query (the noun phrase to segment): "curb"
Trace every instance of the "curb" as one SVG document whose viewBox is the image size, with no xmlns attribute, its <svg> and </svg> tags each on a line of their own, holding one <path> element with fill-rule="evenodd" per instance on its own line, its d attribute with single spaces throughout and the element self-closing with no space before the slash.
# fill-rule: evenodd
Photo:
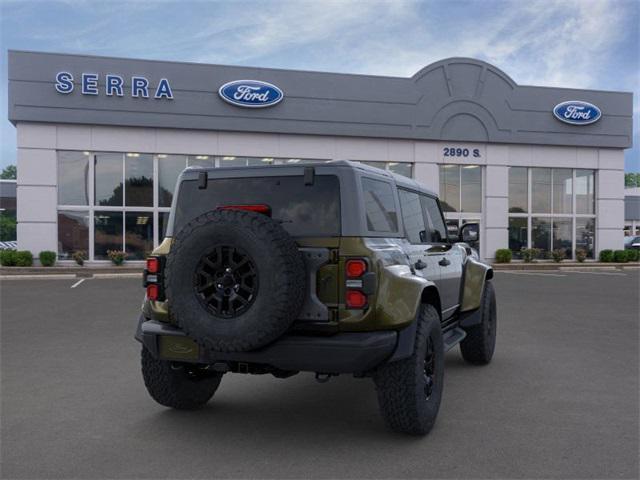
<svg viewBox="0 0 640 480">
<path fill-rule="evenodd" d="M 573 269 L 588 270 L 610 270 L 633 269 L 640 268 L 640 264 L 636 262 L 628 263 L 607 263 L 595 262 L 583 263 L 573 262 L 551 263 L 510 263 L 492 264 L 494 271 L 508 270 L 512 271 L 517 270 L 537 271 L 552 270 L 569 270 Z"/>
</svg>

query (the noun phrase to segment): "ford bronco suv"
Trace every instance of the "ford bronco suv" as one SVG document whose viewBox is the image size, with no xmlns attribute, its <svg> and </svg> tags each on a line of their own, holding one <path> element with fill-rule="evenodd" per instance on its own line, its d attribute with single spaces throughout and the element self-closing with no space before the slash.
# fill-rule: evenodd
<svg viewBox="0 0 640 480">
<path fill-rule="evenodd" d="M 477 223 L 463 226 L 461 232 L 447 230 L 437 197 L 415 181 L 355 162 L 336 162 L 229 168 L 187 168 L 178 179 L 165 239 L 147 260 L 144 281 L 146 294 L 135 337 L 142 343 L 142 375 L 151 397 L 164 406 L 188 410 L 205 405 L 216 391 L 225 373 L 271 374 L 282 379 L 302 371 L 313 372 L 321 382 L 341 373 L 374 379 L 382 415 L 391 429 L 412 434 L 427 434 L 434 424 L 443 392 L 444 352 L 459 344 L 464 360 L 479 366 L 491 362 L 496 338 L 496 307 L 491 268 L 478 260 L 478 254 L 466 242 L 477 240 Z"/>
</svg>

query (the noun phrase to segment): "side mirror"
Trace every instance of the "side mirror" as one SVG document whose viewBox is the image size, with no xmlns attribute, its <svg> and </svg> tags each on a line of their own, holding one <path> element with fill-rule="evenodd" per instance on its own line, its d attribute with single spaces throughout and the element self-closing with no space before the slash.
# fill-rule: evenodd
<svg viewBox="0 0 640 480">
<path fill-rule="evenodd" d="M 479 237 L 479 223 L 466 223 L 461 227 L 459 238 L 461 242 L 470 243 L 478 241 Z"/>
<path fill-rule="evenodd" d="M 459 230 L 457 225 L 447 225 L 447 229 L 448 237 L 450 242 L 454 242 L 458 241 L 459 234 Z"/>
</svg>

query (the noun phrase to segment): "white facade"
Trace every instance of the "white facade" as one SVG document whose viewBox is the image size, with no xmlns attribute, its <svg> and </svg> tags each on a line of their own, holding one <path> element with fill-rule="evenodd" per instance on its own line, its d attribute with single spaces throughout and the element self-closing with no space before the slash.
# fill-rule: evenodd
<svg viewBox="0 0 640 480">
<path fill-rule="evenodd" d="M 18 248 L 30 250 L 36 254 L 43 250 L 58 251 L 58 151 L 115 152 L 130 152 L 156 154 L 265 157 L 281 158 L 344 159 L 373 162 L 413 163 L 413 177 L 437 193 L 440 187 L 440 164 L 479 165 L 482 169 L 482 204 L 477 213 L 481 226 L 481 255 L 490 261 L 498 248 L 508 248 L 509 190 L 509 167 L 545 167 L 569 169 L 587 169 L 595 171 L 595 251 L 622 248 L 624 219 L 624 149 L 614 148 L 576 147 L 512 144 L 453 142 L 271 133 L 251 133 L 153 128 L 119 127 L 17 122 L 18 168 L 17 191 Z M 449 147 L 479 150 L 479 156 L 459 157 L 443 156 L 444 149 Z M 154 213 L 155 243 L 159 242 L 157 213 L 167 209 L 157 207 L 157 198 L 153 207 L 142 209 Z"/>
</svg>

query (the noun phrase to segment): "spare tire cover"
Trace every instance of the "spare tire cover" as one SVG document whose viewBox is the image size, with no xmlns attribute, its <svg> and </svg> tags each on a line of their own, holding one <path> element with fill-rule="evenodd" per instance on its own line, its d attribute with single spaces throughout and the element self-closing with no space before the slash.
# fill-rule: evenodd
<svg viewBox="0 0 640 480">
<path fill-rule="evenodd" d="M 266 345 L 281 336 L 297 317 L 304 301 L 306 289 L 306 277 L 304 260 L 294 241 L 280 224 L 263 214 L 240 210 L 215 210 L 194 218 L 174 238 L 167 259 L 165 273 L 165 285 L 171 319 L 190 337 L 205 348 L 222 352 L 247 351 Z"/>
</svg>

